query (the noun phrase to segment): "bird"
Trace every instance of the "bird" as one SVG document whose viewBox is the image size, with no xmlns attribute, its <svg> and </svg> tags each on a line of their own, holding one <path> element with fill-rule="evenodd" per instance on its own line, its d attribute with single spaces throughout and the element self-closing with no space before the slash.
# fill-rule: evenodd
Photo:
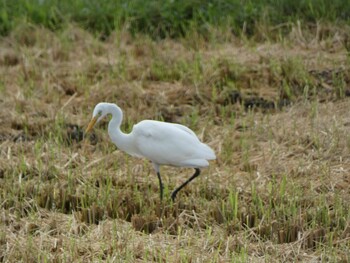
<svg viewBox="0 0 350 263">
<path fill-rule="evenodd" d="M 192 168 L 195 170 L 194 174 L 172 192 L 171 197 L 172 201 L 174 202 L 178 192 L 194 179 L 200 175 L 201 169 L 209 166 L 209 160 L 215 160 L 216 156 L 213 150 L 207 145 L 201 142 L 193 131 L 189 128 L 181 124 L 165 122 L 153 120 L 143 120 L 133 126 L 132 131 L 128 134 L 122 132 L 120 128 L 123 118 L 123 112 L 120 107 L 113 103 L 101 102 L 94 107 L 92 118 L 87 127 L 85 133 L 87 133 L 100 121 L 107 115 L 111 115 L 112 117 L 109 122 L 108 127 L 108 134 L 113 143 L 121 150 L 132 156 L 140 158 L 145 158 L 151 161 L 159 181 L 160 195 L 161 202 L 163 198 L 163 184 L 160 173 L 160 166 L 164 165 L 177 167 Z"/>
</svg>

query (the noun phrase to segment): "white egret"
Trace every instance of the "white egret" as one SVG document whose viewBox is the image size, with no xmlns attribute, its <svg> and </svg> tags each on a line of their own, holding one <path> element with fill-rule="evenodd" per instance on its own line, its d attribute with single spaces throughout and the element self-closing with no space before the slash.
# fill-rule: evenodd
<svg viewBox="0 0 350 263">
<path fill-rule="evenodd" d="M 160 195 L 161 201 L 163 197 L 163 185 L 160 173 L 160 165 L 166 165 L 178 167 L 186 167 L 195 169 L 195 173 L 186 181 L 172 192 L 171 198 L 174 201 L 178 192 L 185 186 L 200 174 L 200 169 L 209 165 L 208 160 L 212 160 L 216 159 L 214 151 L 208 146 L 200 141 L 192 130 L 185 126 L 179 124 L 150 120 L 144 120 L 133 126 L 131 133 L 127 134 L 123 133 L 120 129 L 123 117 L 122 110 L 116 104 L 108 103 L 98 103 L 94 109 L 92 118 L 85 132 L 90 131 L 94 125 L 107 115 L 111 113 L 112 117 L 109 123 L 108 128 L 109 135 L 113 143 L 120 149 L 133 156 L 141 158 L 146 158 L 151 161 L 159 179 Z"/>
</svg>

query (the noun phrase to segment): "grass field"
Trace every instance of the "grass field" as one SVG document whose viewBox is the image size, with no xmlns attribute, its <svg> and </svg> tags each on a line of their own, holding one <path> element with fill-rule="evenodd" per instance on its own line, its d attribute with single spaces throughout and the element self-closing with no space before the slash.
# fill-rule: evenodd
<svg viewBox="0 0 350 263">
<path fill-rule="evenodd" d="M 350 262 L 350 42 L 348 22 L 339 23 L 330 17 L 328 22 L 291 21 L 286 32 L 274 32 L 275 25 L 256 24 L 251 35 L 234 34 L 221 27 L 210 29 L 210 38 L 196 29 L 188 33 L 154 39 L 154 33 L 132 30 L 127 25 L 112 29 L 102 38 L 93 31 L 84 29 L 81 24 L 68 21 L 53 30 L 40 21 L 36 24 L 30 19 L 10 24 L 3 34 L 0 46 L 0 262 L 289 262 Z M 190 169 L 161 167 L 165 186 L 165 200 L 160 204 L 157 178 L 149 161 L 130 157 L 117 149 L 108 139 L 106 119 L 89 136 L 83 133 L 90 119 L 94 106 L 101 101 L 116 102 L 124 111 L 123 131 L 129 132 L 135 123 L 144 119 L 154 119 L 180 123 L 192 128 L 203 141 L 213 148 L 218 158 L 195 180 L 179 193 L 175 204 L 170 201 L 171 191 L 192 174 Z"/>
</svg>

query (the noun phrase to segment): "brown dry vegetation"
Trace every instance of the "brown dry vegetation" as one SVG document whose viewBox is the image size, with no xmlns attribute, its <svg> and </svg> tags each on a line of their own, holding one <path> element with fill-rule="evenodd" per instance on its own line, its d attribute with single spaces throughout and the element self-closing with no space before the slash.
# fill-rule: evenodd
<svg viewBox="0 0 350 263">
<path fill-rule="evenodd" d="M 222 43 L 210 43 L 201 39 L 167 40 L 155 42 L 143 36 L 134 39 L 124 32 L 114 34 L 106 42 L 100 42 L 86 32 L 73 26 L 55 34 L 44 29 L 26 25 L 18 28 L 0 42 L 0 262 L 48 262 L 116 261 L 141 262 L 145 261 L 174 262 L 317 262 L 321 261 L 346 262 L 350 260 L 350 113 L 350 64 L 343 31 L 332 30 L 322 37 L 322 28 L 314 35 L 306 35 L 297 27 L 289 37 L 278 43 L 252 43 L 248 41 L 232 40 Z M 128 132 L 134 123 L 144 119 L 158 119 L 181 123 L 190 127 L 215 150 L 218 158 L 201 176 L 180 192 L 174 205 L 170 201 L 169 192 L 191 175 L 191 170 L 162 167 L 166 200 L 160 204 L 158 182 L 151 165 L 146 161 L 132 158 L 117 150 L 109 140 L 106 130 L 107 120 L 84 140 L 82 132 L 89 120 L 94 106 L 100 101 L 116 102 L 124 111 L 123 129 Z"/>
</svg>

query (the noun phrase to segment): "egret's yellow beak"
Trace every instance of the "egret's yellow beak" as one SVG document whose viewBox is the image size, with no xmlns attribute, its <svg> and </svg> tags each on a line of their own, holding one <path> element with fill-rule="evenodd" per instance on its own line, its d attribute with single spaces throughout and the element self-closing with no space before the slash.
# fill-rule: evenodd
<svg viewBox="0 0 350 263">
<path fill-rule="evenodd" d="M 97 121 L 98 117 L 96 116 L 92 118 L 88 125 L 87 130 L 86 128 L 85 133 L 88 133 L 94 126 Z"/>
</svg>

